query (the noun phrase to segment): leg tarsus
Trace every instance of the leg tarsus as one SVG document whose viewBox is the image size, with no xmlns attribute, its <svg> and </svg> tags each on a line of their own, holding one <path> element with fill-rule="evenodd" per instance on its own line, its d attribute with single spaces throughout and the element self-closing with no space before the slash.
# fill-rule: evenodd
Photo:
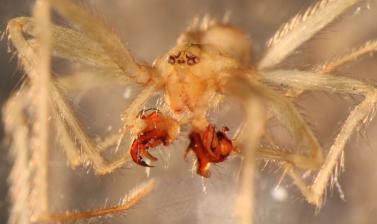
<svg viewBox="0 0 377 224">
<path fill-rule="evenodd" d="M 258 149 L 257 156 L 262 158 L 275 160 L 280 162 L 284 169 L 284 173 L 287 173 L 292 179 L 294 183 L 299 189 L 302 193 L 308 202 L 308 203 L 316 205 L 318 208 L 321 204 L 321 197 L 316 192 L 312 190 L 311 186 L 307 186 L 305 182 L 297 173 L 294 169 L 295 167 L 306 170 L 315 169 L 319 169 L 322 163 L 318 163 L 317 159 L 312 157 L 308 157 L 301 155 L 288 152 L 277 151 L 277 150 L 262 148 L 264 149 Z"/>
<path fill-rule="evenodd" d="M 286 171 L 290 177 L 291 177 L 294 183 L 299 189 L 304 196 L 307 202 L 314 205 L 318 207 L 320 207 L 322 203 L 322 199 L 320 194 L 318 194 L 314 191 L 313 191 L 311 186 L 307 186 L 307 185 L 303 179 L 294 171 L 294 167 L 290 164 L 286 163 L 283 163 L 284 168 L 285 166 Z"/>
<path fill-rule="evenodd" d="M 54 223 L 58 222 L 59 223 L 74 222 L 86 219 L 101 217 L 108 215 L 112 215 L 116 213 L 119 213 L 127 211 L 129 209 L 151 192 L 155 186 L 155 182 L 156 181 L 152 180 L 140 185 L 129 193 L 121 202 L 122 203 L 113 207 L 96 209 L 96 210 L 77 212 L 70 212 L 50 214 L 42 215 L 37 218 L 38 223 Z"/>
</svg>

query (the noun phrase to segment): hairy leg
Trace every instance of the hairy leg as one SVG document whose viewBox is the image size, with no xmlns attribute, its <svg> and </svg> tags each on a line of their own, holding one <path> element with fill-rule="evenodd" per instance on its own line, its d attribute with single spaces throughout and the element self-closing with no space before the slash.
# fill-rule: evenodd
<svg viewBox="0 0 377 224">
<path fill-rule="evenodd" d="M 79 7 L 71 0 L 48 0 L 51 2 L 51 6 L 60 14 L 86 35 L 90 39 L 97 43 L 115 64 L 127 75 L 139 83 L 146 83 L 151 79 L 150 74 L 144 66 L 137 64 L 134 58 L 115 33 L 87 11 Z"/>
<path fill-rule="evenodd" d="M 274 91 L 260 84 L 256 84 L 254 87 L 259 94 L 264 98 L 267 105 L 268 109 L 272 114 L 275 117 L 285 126 L 293 138 L 301 147 L 309 149 L 309 153 L 303 152 L 299 154 L 298 153 L 289 156 L 289 160 L 292 161 L 295 166 L 302 169 L 310 169 L 314 170 L 319 168 L 323 162 L 323 152 L 321 147 L 316 138 L 304 120 L 291 102 L 287 100 L 284 96 L 274 92 Z"/>
<path fill-rule="evenodd" d="M 68 90 L 78 90 L 85 91 L 85 89 L 92 88 L 96 86 L 113 85 L 125 85 L 135 82 L 120 69 L 111 59 L 97 43 L 87 37 L 82 33 L 69 28 L 63 27 L 57 25 L 51 24 L 50 29 L 51 33 L 52 55 L 56 57 L 65 59 L 74 63 L 79 63 L 96 67 L 96 71 L 86 72 L 83 76 L 81 73 L 57 78 L 58 82 Z M 30 17 L 20 17 L 9 20 L 8 24 L 9 38 L 15 46 L 18 45 L 17 49 L 31 49 L 36 52 L 38 46 L 35 39 L 37 34 L 37 25 L 35 19 Z M 18 54 L 22 54 L 20 50 Z"/>
<path fill-rule="evenodd" d="M 18 95 L 12 96 L 3 107 L 4 119 L 4 126 L 8 138 L 11 142 L 10 151 L 11 158 L 13 159 L 13 165 L 9 176 L 8 181 L 11 186 L 9 193 L 10 199 L 12 203 L 12 208 L 10 211 L 9 223 L 29 223 L 30 217 L 33 212 L 32 211 L 31 197 L 30 192 L 32 188 L 33 172 L 34 171 L 30 165 L 30 157 L 33 152 L 30 148 L 30 139 L 31 131 L 28 126 L 28 118 L 24 111 L 27 104 L 26 99 L 27 93 L 31 94 L 30 91 L 19 91 Z"/>
<path fill-rule="evenodd" d="M 368 116 L 371 116 L 375 111 L 375 106 L 377 102 L 377 92 L 374 87 L 362 82 L 348 78 L 329 75 L 324 75 L 320 73 L 299 71 L 295 70 L 284 70 L 278 71 L 267 72 L 263 74 L 263 78 L 265 81 L 280 85 L 284 85 L 291 88 L 301 90 L 317 90 L 342 93 L 343 94 L 352 94 L 365 96 L 364 98 L 351 112 L 338 133 L 325 161 L 318 173 L 313 184 L 309 188 L 315 197 L 307 200 L 312 203 L 320 207 L 322 202 L 322 197 L 328 184 L 330 179 L 333 174 L 341 155 L 348 140 L 355 129 L 367 121 Z M 289 172 L 294 179 L 297 179 L 292 170 L 291 172 Z M 272 152 L 270 156 L 273 156 Z"/>
<path fill-rule="evenodd" d="M 27 136 L 29 145 L 15 150 L 24 150 L 24 153 L 29 154 L 29 163 L 27 169 L 32 171 L 31 182 L 29 186 L 37 185 L 38 187 L 31 187 L 25 186 L 25 190 L 32 196 L 28 198 L 29 206 L 27 210 L 30 219 L 37 215 L 48 210 L 47 187 L 47 157 L 49 125 L 48 126 L 49 109 L 49 105 L 47 89 L 48 83 L 50 79 L 49 65 L 50 53 L 49 55 L 50 43 L 50 38 L 49 34 L 44 32 L 50 24 L 49 15 L 49 5 L 44 1 L 38 1 L 34 10 L 34 15 L 37 21 L 42 25 L 39 29 L 36 38 L 36 43 L 45 43 L 37 52 L 33 52 L 28 46 L 28 44 L 24 41 L 17 25 L 13 26 L 8 25 L 8 29 L 9 35 L 15 47 L 20 50 L 18 55 L 22 64 L 30 79 L 31 88 L 19 95 L 23 95 L 26 91 L 30 98 L 30 104 L 26 106 L 25 101 L 13 99 L 13 105 L 20 104 L 15 106 L 15 110 L 31 109 L 34 115 L 34 119 L 31 127 L 30 136 Z M 28 129 L 30 127 L 22 127 L 21 122 L 17 122 L 17 126 L 13 131 L 17 134 L 19 128 L 24 128 Z M 18 116 L 24 116 L 24 111 L 18 111 Z M 8 111 L 5 117 L 10 116 L 14 112 Z M 16 214 L 18 208 L 14 208 Z"/>
<path fill-rule="evenodd" d="M 48 78 L 46 90 L 49 92 L 49 101 L 52 106 L 53 104 L 54 109 L 60 116 L 54 117 L 61 120 L 55 120 L 55 124 L 65 124 L 57 129 L 60 133 L 59 136 L 66 140 L 71 139 L 70 141 L 66 141 L 63 148 L 66 152 L 73 166 L 86 160 L 90 161 L 98 174 L 106 174 L 120 167 L 130 159 L 129 155 L 127 155 L 109 163 L 101 156 L 98 149 L 92 140 L 87 135 L 82 128 L 79 121 L 76 118 L 69 104 L 66 100 L 62 91 L 59 87 L 58 83 Z M 17 50 L 21 62 L 30 79 L 38 79 L 38 74 L 36 74 L 35 69 L 38 64 L 38 58 L 35 52 L 38 48 L 38 42 L 35 42 L 25 39 L 24 32 L 34 33 L 38 29 L 32 26 L 37 25 L 30 21 L 30 18 L 19 18 L 10 21 L 8 25 L 8 30 L 10 39 Z M 130 113 L 125 120 L 132 119 L 133 121 L 136 116 L 135 108 L 141 103 L 140 99 L 137 98 L 131 105 Z M 81 147 L 83 154 L 83 158 L 78 158 L 77 153 L 73 153 L 72 148 L 76 143 L 77 142 Z M 151 93 L 155 89 L 152 85 L 144 91 Z M 75 36 L 76 34 L 69 33 L 68 36 Z M 141 93 L 144 97 L 149 94 Z M 76 10 L 80 10 L 75 6 L 73 6 Z M 72 140 L 77 138 L 77 141 Z"/>
<path fill-rule="evenodd" d="M 362 45 L 362 46 L 352 50 L 343 55 L 336 57 L 333 59 L 323 64 L 316 69 L 318 71 L 322 73 L 327 73 L 327 74 L 333 71 L 338 67 L 352 61 L 354 61 L 366 54 L 376 51 L 377 51 L 377 40 L 370 40 L 372 41 L 368 41 Z"/>
<path fill-rule="evenodd" d="M 55 96 L 56 108 L 62 108 L 65 110 L 59 110 L 61 115 L 68 127 L 68 129 L 72 131 L 74 136 L 76 137 L 82 147 L 83 155 L 88 160 L 93 163 L 93 167 L 96 171 L 96 173 L 101 175 L 113 172 L 114 170 L 119 168 L 131 160 L 129 153 L 116 159 L 113 161 L 105 161 L 99 153 L 109 146 L 114 145 L 114 141 L 120 142 L 124 135 L 135 132 L 136 134 L 143 127 L 144 123 L 141 119 L 137 119 L 137 115 L 141 109 L 143 105 L 156 90 L 156 86 L 152 85 L 146 87 L 142 91 L 132 102 L 125 111 L 123 115 L 124 127 L 118 132 L 120 133 L 105 139 L 105 143 L 100 143 L 94 144 L 82 129 L 78 120 L 74 117 L 69 115 L 74 113 L 71 111 L 66 111 L 70 108 L 60 94 Z M 65 150 L 70 149 L 69 144 L 62 148 Z"/>
<path fill-rule="evenodd" d="M 136 204 L 152 191 L 155 185 L 154 179 L 149 181 L 140 185 L 136 188 L 130 191 L 129 194 L 124 197 L 123 198 L 118 205 L 114 206 L 115 207 L 102 208 L 89 211 L 77 212 L 72 212 L 56 213 L 44 214 L 38 217 L 36 220 L 43 223 L 48 222 L 48 223 L 53 222 L 63 223 L 66 222 L 72 222 L 99 217 L 103 217 L 109 215 L 113 215 L 119 213 L 125 212 Z"/>
<path fill-rule="evenodd" d="M 331 73 L 339 67 L 352 61 L 354 61 L 363 56 L 367 54 L 369 54 L 375 51 L 377 51 L 377 40 L 370 40 L 372 41 L 368 41 L 361 46 L 350 51 L 342 55 L 340 55 L 320 65 L 315 69 L 316 73 L 320 73 L 326 75 L 335 75 Z M 294 98 L 297 97 L 302 94 L 305 89 L 293 88 L 289 88 L 286 92 L 286 96 Z M 326 82 L 326 78 L 321 81 L 316 85 L 320 85 L 324 82 Z M 330 77 L 329 82 L 335 83 L 333 80 L 332 82 Z M 343 82 L 347 82 L 345 79 Z M 351 90 L 352 92 L 355 90 Z M 347 91 L 350 89 L 346 90 Z"/>
<path fill-rule="evenodd" d="M 45 170 L 38 165 L 47 166 L 48 162 L 41 159 L 46 154 L 48 135 L 40 136 L 47 132 L 47 116 L 46 111 L 50 109 L 53 115 L 52 119 L 58 134 L 58 138 L 69 159 L 73 165 L 77 165 L 87 159 L 91 161 L 98 174 L 109 172 L 109 168 L 113 169 L 119 167 L 123 164 L 123 158 L 111 163 L 106 164 L 93 143 L 83 130 L 75 117 L 58 84 L 50 78 L 49 34 L 48 30 L 37 29 L 36 42 L 26 41 L 23 35 L 24 24 L 18 20 L 13 20 L 7 25 L 11 40 L 17 49 L 20 60 L 31 81 L 31 87 L 20 91 L 7 103 L 5 120 L 10 136 L 16 141 L 13 145 L 16 163 L 13 170 L 17 176 L 17 180 L 14 184 L 12 189 L 17 190 L 13 200 L 15 204 L 12 213 L 13 222 L 29 223 L 30 219 L 34 221 L 47 221 L 78 220 L 84 218 L 95 217 L 124 211 L 133 205 L 151 191 L 155 183 L 152 181 L 134 191 L 130 196 L 125 198 L 119 206 L 87 212 L 56 214 L 48 214 L 47 205 L 46 187 L 42 181 L 39 173 Z M 43 132 L 37 136 L 40 145 L 34 150 L 28 150 L 34 147 L 26 142 L 36 141 L 28 135 L 29 130 L 24 112 L 25 107 L 31 107 L 31 111 L 36 111 L 37 117 L 33 127 L 38 126 L 37 134 Z M 45 17 L 49 10 L 44 1 L 40 1 L 36 12 L 38 25 L 42 24 L 46 27 L 49 20 Z M 36 94 L 39 104 L 27 105 L 21 97 L 26 93 Z M 75 138 L 85 153 L 83 157 L 74 149 L 76 145 Z M 32 205 L 38 200 L 38 208 Z M 23 166 L 22 176 L 18 173 Z M 72 131 L 75 137 L 69 136 Z M 32 170 L 32 175 L 27 171 Z M 36 149 L 42 148 L 42 152 Z M 28 161 L 30 156 L 32 162 Z M 22 184 L 21 189 L 18 185 Z M 34 185 L 39 187 L 29 186 Z"/>
<path fill-rule="evenodd" d="M 347 9 L 356 4 L 359 0 L 335 0 L 331 1 L 325 0 L 320 0 L 310 7 L 305 12 L 295 15 L 290 21 L 283 25 L 267 43 L 268 48 L 266 50 L 264 56 L 258 64 L 259 69 L 271 68 L 281 62 L 297 48 L 336 18 Z"/>
<path fill-rule="evenodd" d="M 259 141 L 264 132 L 264 127 L 266 119 L 265 109 L 263 106 L 264 99 L 256 89 L 254 84 L 241 77 L 236 77 L 228 82 L 224 89 L 224 93 L 226 94 L 235 96 L 241 99 L 244 104 L 247 116 L 246 124 L 237 140 L 240 144 L 241 152 L 243 155 L 243 163 L 241 171 L 239 193 L 235 203 L 235 211 L 239 219 L 239 222 L 243 224 L 253 223 L 253 213 L 255 206 L 254 192 L 255 170 L 255 157 Z"/>
</svg>

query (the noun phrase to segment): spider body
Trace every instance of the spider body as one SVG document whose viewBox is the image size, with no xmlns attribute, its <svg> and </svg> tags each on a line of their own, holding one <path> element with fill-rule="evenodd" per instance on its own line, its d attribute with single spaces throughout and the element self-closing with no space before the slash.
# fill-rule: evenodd
<svg viewBox="0 0 377 224">
<path fill-rule="evenodd" d="M 250 49 L 241 49 L 237 53 L 238 43 L 247 41 L 246 34 L 231 25 L 218 23 L 203 29 L 192 30 L 185 33 L 179 39 L 176 47 L 171 50 L 164 56 L 157 60 L 154 67 L 160 78 L 156 80 L 165 93 L 165 100 L 172 117 L 170 118 L 157 112 L 140 118 L 147 124 L 142 125 L 142 130 L 138 131 L 138 137 L 132 144 L 130 152 L 134 161 L 138 164 L 144 166 L 149 166 L 141 156 L 144 156 L 155 162 L 156 158 L 149 154 L 147 150 L 161 144 L 168 145 L 172 142 L 179 131 L 178 124 L 190 123 L 193 130 L 189 136 L 191 142 L 187 151 L 193 150 L 198 160 L 198 174 L 208 177 L 210 164 L 222 162 L 233 150 L 232 142 L 226 137 L 225 130 L 216 131 L 214 126 L 207 121 L 206 115 L 209 109 L 214 106 L 213 102 L 215 97 L 219 95 L 226 84 L 227 76 L 235 71 L 247 70 L 241 61 Z M 174 134 L 168 134 L 168 130 L 173 130 Z"/>
</svg>

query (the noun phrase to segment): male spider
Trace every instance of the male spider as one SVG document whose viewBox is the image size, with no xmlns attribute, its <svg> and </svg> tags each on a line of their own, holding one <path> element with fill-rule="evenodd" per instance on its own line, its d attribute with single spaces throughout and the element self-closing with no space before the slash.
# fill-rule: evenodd
<svg viewBox="0 0 377 224">
<path fill-rule="evenodd" d="M 202 176 L 209 176 L 210 164 L 224 161 L 231 152 L 239 148 L 245 155 L 245 163 L 241 191 L 248 195 L 249 172 L 254 156 L 279 162 L 302 192 L 308 202 L 320 207 L 325 189 L 336 167 L 345 144 L 354 130 L 369 116 L 373 113 L 377 98 L 377 90 L 372 86 L 350 78 L 335 76 L 329 73 L 340 65 L 353 60 L 361 55 L 376 49 L 377 42 L 370 42 L 348 54 L 326 63 L 316 71 L 284 70 L 272 69 L 298 47 L 347 9 L 358 2 L 357 0 L 323 0 L 314 5 L 302 14 L 297 15 L 271 38 L 263 58 L 256 64 L 250 64 L 250 42 L 244 33 L 237 28 L 224 22 L 206 21 L 199 25 L 193 25 L 178 38 L 177 45 L 155 61 L 153 65 L 139 64 L 121 42 L 118 37 L 86 11 L 78 7 L 70 0 L 47 0 L 40 3 L 50 3 L 52 8 L 71 23 L 79 31 L 54 25 L 45 30 L 39 27 L 41 21 L 23 17 L 11 20 L 8 25 L 9 36 L 31 81 L 31 87 L 22 89 L 18 95 L 26 95 L 38 88 L 39 81 L 44 83 L 40 95 L 45 97 L 45 102 L 49 102 L 53 123 L 59 132 L 60 140 L 70 162 L 74 165 L 90 162 L 97 174 L 108 174 L 121 167 L 132 159 L 139 165 L 150 166 L 146 159 L 157 160 L 147 151 L 161 144 L 168 145 L 176 139 L 183 124 L 192 125 L 188 149 L 193 151 L 198 158 L 197 171 Z M 51 33 L 51 48 L 55 56 L 107 69 L 107 71 L 122 76 L 116 78 L 115 82 L 134 82 L 145 87 L 125 111 L 122 118 L 124 123 L 119 135 L 111 136 L 108 141 L 100 144 L 94 144 L 83 131 L 59 88 L 59 77 L 52 80 L 48 77 L 41 81 L 37 73 L 39 64 L 45 63 L 35 55 L 44 53 L 41 49 L 49 50 L 48 46 L 42 47 L 38 36 L 43 36 L 43 32 Z M 271 89 L 275 84 L 287 89 L 286 96 L 297 97 L 302 91 L 317 90 L 359 95 L 364 97 L 363 101 L 354 108 L 345 122 L 325 158 L 320 145 L 310 129 L 287 97 Z M 227 95 L 233 95 L 243 100 L 248 118 L 245 127 L 236 140 L 230 140 L 226 135 L 227 127 L 216 127 L 208 121 L 206 117 L 208 110 L 214 107 Z M 301 153 L 290 150 L 280 150 L 257 143 L 261 139 L 273 144 L 264 131 L 264 123 L 273 118 L 279 120 L 287 129 L 298 145 L 303 149 Z M 135 136 L 129 154 L 114 161 L 106 161 L 101 154 L 107 147 L 115 144 L 128 134 Z M 19 97 L 15 96 L 8 103 L 5 121 L 15 140 L 17 128 L 9 111 L 18 107 L 19 111 L 29 106 Z M 142 109 L 146 101 L 159 89 L 165 93 L 165 107 Z M 298 174 L 296 170 L 319 170 L 312 185 L 307 186 Z M 47 117 L 42 113 L 35 118 L 43 127 L 43 119 Z M 77 144 L 82 148 L 81 153 L 73 149 Z M 48 65 L 49 58 L 47 53 L 46 59 Z"/>
</svg>

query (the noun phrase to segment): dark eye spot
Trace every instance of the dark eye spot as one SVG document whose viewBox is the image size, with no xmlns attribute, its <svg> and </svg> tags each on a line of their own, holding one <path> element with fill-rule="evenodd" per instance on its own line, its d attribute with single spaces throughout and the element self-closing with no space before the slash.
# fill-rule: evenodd
<svg viewBox="0 0 377 224">
<path fill-rule="evenodd" d="M 168 59 L 168 63 L 173 64 L 175 64 L 176 61 L 175 56 L 174 58 L 171 54 Z"/>
<path fill-rule="evenodd" d="M 198 56 L 195 55 L 188 51 L 186 53 L 185 51 L 185 56 L 187 60 L 187 64 L 189 65 L 193 65 L 199 63 L 200 60 Z"/>
<path fill-rule="evenodd" d="M 187 60 L 187 64 L 190 65 L 194 65 L 195 64 L 195 60 L 192 58 L 191 58 Z"/>
</svg>

